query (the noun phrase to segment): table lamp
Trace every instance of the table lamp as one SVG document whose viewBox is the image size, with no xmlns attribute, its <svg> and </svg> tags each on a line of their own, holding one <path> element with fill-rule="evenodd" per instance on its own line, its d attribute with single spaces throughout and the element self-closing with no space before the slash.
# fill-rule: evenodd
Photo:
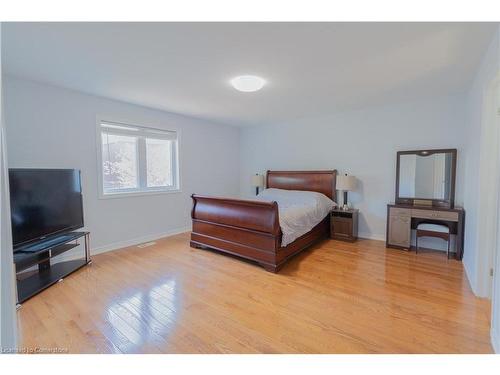
<svg viewBox="0 0 500 375">
<path fill-rule="evenodd" d="M 264 177 L 263 175 L 255 174 L 252 178 L 251 180 L 252 184 L 256 189 L 256 195 L 258 195 L 260 186 L 261 187 L 264 187 Z"/>
<path fill-rule="evenodd" d="M 341 175 L 337 176 L 336 183 L 336 189 L 342 191 L 343 191 L 344 195 L 343 200 L 343 207 L 344 211 L 349 209 L 348 200 L 348 191 L 354 191 L 356 187 L 356 180 L 355 176 L 348 176 L 346 173 L 345 175 Z"/>
</svg>

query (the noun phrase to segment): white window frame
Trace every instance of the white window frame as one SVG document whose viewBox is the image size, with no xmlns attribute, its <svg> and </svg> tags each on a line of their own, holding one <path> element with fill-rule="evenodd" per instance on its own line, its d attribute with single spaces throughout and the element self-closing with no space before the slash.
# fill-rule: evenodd
<svg viewBox="0 0 500 375">
<path fill-rule="evenodd" d="M 108 117 L 101 116 L 97 116 L 96 125 L 97 154 L 98 174 L 98 190 L 100 199 L 115 198 L 171 193 L 177 193 L 181 192 L 180 183 L 180 162 L 179 157 L 180 133 L 178 129 L 164 129 L 160 127 L 156 127 L 140 125 L 136 125 L 128 121 L 122 121 L 112 120 Z M 108 125 L 108 129 L 113 129 L 108 133 L 119 135 L 132 135 L 138 137 L 137 148 L 137 160 L 138 188 L 122 189 L 116 189 L 111 192 L 104 191 L 102 150 L 103 130 L 106 127 L 102 124 Z M 172 145 L 172 171 L 173 185 L 168 187 L 147 187 L 147 169 L 146 146 L 146 138 L 167 139 L 175 139 Z"/>
</svg>

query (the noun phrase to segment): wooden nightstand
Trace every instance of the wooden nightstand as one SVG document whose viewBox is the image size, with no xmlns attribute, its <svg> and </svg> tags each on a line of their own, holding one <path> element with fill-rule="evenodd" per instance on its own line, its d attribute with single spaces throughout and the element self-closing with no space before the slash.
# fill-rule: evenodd
<svg viewBox="0 0 500 375">
<path fill-rule="evenodd" d="M 356 241 L 358 234 L 358 209 L 351 209 L 347 210 L 337 209 L 333 209 L 330 214 L 330 237 L 333 239 L 347 241 L 352 242 Z"/>
</svg>

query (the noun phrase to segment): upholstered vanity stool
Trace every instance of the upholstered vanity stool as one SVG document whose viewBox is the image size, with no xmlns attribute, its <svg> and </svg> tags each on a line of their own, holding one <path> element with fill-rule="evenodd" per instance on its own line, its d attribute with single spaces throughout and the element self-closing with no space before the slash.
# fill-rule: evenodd
<svg viewBox="0 0 500 375">
<path fill-rule="evenodd" d="M 418 254 L 418 241 L 419 237 L 429 237 L 440 238 L 447 241 L 447 257 L 449 260 L 450 246 L 450 230 L 448 226 L 439 224 L 423 223 L 417 224 L 416 233 L 416 245 L 415 250 Z"/>
</svg>

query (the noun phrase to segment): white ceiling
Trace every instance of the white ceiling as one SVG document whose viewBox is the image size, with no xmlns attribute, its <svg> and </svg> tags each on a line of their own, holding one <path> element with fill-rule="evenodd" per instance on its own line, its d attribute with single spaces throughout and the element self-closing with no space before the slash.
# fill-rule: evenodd
<svg viewBox="0 0 500 375">
<path fill-rule="evenodd" d="M 2 30 L 2 55 L 6 73 L 119 100 L 235 125 L 252 125 L 290 121 L 295 118 L 328 114 L 337 110 L 351 109 L 396 100 L 458 93 L 467 89 L 498 24 L 476 23 L 6 23 Z M 227 83 L 232 77 L 243 74 L 260 75 L 270 82 L 261 91 L 254 93 L 239 93 Z"/>
</svg>

